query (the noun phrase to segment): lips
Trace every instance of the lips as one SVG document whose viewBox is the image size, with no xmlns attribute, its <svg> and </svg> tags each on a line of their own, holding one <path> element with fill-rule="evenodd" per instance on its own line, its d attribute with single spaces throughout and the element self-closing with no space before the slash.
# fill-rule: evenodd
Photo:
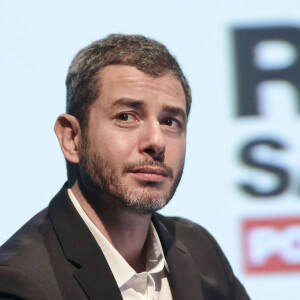
<svg viewBox="0 0 300 300">
<path fill-rule="evenodd" d="M 147 181 L 156 181 L 156 182 L 164 180 L 168 175 L 166 171 L 164 169 L 155 167 L 142 167 L 144 168 L 140 168 L 132 170 L 131 172 L 140 178 Z"/>
<path fill-rule="evenodd" d="M 156 174 L 161 175 L 166 177 L 167 176 L 167 172 L 165 170 L 161 168 L 145 167 L 144 168 L 140 168 L 132 171 L 134 173 L 141 173 L 152 174 Z"/>
</svg>

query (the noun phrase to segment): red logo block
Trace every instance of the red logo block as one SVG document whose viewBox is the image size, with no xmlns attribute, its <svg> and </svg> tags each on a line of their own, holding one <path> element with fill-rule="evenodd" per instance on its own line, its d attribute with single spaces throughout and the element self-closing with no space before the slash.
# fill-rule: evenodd
<svg viewBox="0 0 300 300">
<path fill-rule="evenodd" d="M 298 218 L 289 218 L 259 219 L 245 220 L 242 222 L 243 238 L 243 250 L 245 270 L 249 273 L 262 273 L 266 272 L 271 273 L 296 271 L 300 271 L 300 217 Z"/>
</svg>

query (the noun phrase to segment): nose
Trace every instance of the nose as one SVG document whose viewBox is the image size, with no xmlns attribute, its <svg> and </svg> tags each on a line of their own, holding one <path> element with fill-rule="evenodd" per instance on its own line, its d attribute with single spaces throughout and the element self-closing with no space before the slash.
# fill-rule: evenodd
<svg viewBox="0 0 300 300">
<path fill-rule="evenodd" d="M 140 144 L 140 152 L 145 155 L 150 156 L 156 161 L 164 162 L 164 158 L 166 149 L 165 137 L 159 122 L 158 121 L 154 121 L 154 122 L 149 123 L 144 127 L 142 133 L 141 131 Z"/>
</svg>

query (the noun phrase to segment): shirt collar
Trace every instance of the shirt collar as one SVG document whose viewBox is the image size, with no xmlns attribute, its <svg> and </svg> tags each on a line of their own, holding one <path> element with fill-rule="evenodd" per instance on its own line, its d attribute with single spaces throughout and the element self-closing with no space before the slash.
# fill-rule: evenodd
<svg viewBox="0 0 300 300">
<path fill-rule="evenodd" d="M 137 274 L 135 271 L 120 254 L 105 237 L 89 218 L 74 195 L 70 188 L 68 190 L 68 194 L 75 208 L 91 232 L 102 251 L 108 263 L 116 281 L 119 287 L 119 288 L 123 285 L 134 276 Z M 169 273 L 169 269 L 165 258 L 160 240 L 156 230 L 154 226 L 151 221 L 149 228 L 146 244 L 146 272 L 151 273 L 157 273 L 163 271 L 164 269 Z"/>
</svg>

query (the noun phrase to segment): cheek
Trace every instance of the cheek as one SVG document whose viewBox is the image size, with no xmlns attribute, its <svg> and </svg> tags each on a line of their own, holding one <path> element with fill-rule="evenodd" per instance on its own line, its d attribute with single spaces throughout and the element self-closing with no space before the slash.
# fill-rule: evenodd
<svg viewBox="0 0 300 300">
<path fill-rule="evenodd" d="M 166 156 L 166 162 L 168 165 L 168 161 L 175 167 L 179 169 L 183 166 L 185 158 L 186 147 L 185 142 L 180 142 L 182 143 L 175 143 L 171 145 L 167 151 Z"/>
<path fill-rule="evenodd" d="M 102 138 L 102 142 L 99 143 L 98 146 L 102 155 L 112 161 L 117 163 L 123 163 L 129 159 L 136 148 L 136 142 L 137 144 L 136 138 L 129 135 L 120 134 L 120 135 L 115 134 L 111 134 Z"/>
<path fill-rule="evenodd" d="M 179 154 L 178 155 L 179 159 L 178 160 L 180 164 L 179 165 L 179 166 L 181 169 L 184 164 L 186 151 L 185 152 L 185 147 L 183 147 L 179 150 L 181 150 Z"/>
</svg>

